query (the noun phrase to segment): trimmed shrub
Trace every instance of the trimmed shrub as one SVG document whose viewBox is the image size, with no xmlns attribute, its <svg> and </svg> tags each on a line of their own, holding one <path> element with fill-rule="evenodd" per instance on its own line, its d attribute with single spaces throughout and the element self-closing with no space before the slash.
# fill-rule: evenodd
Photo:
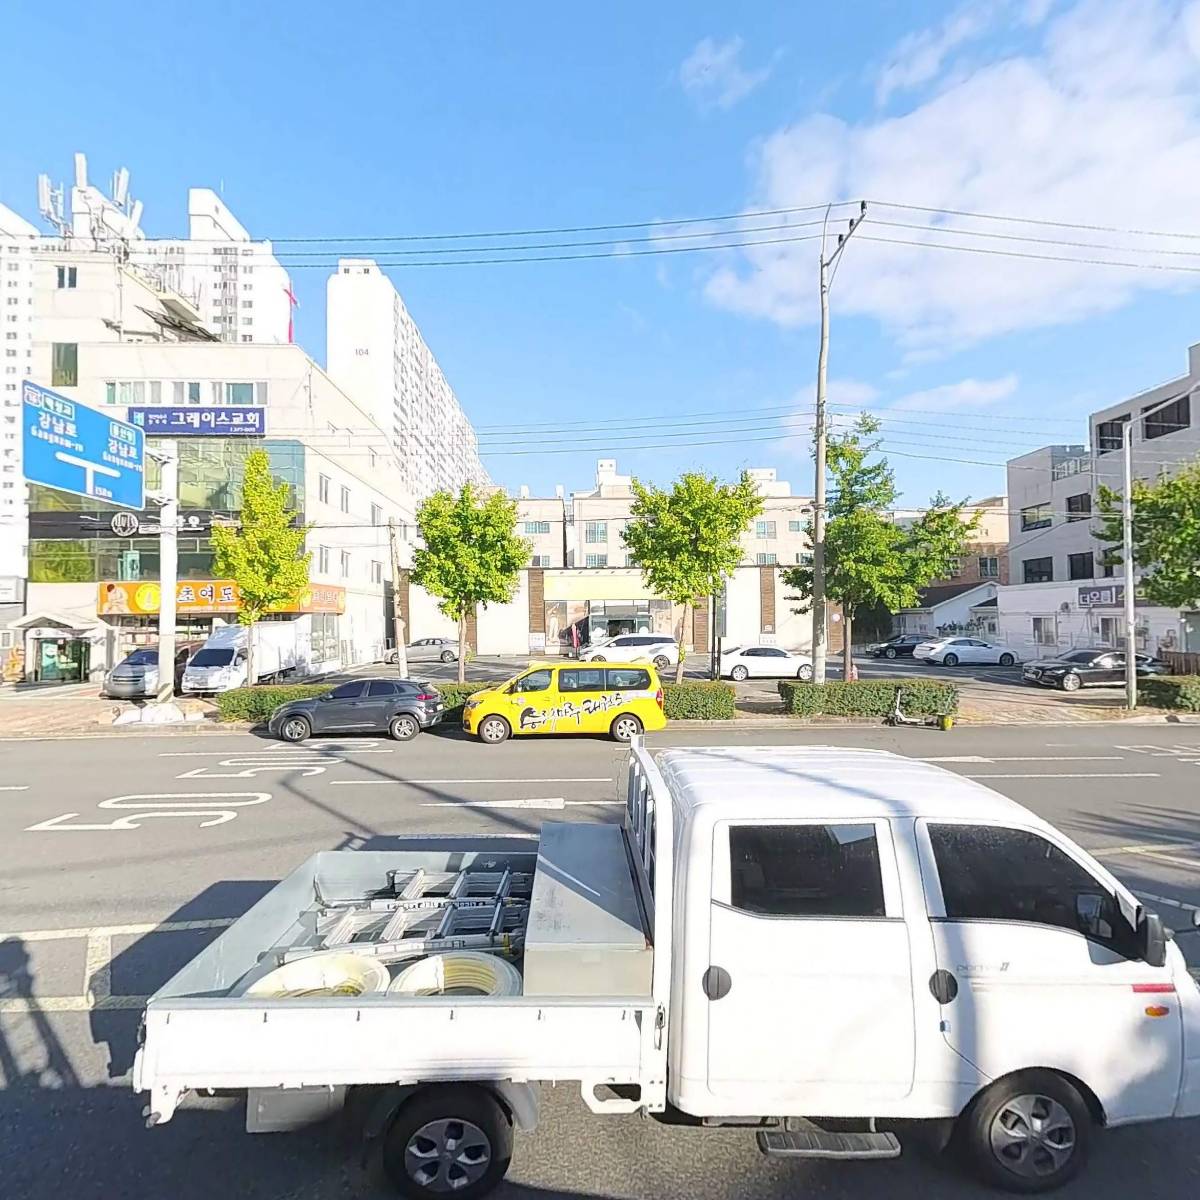
<svg viewBox="0 0 1200 1200">
<path fill-rule="evenodd" d="M 779 680 L 778 687 L 786 713 L 799 716 L 867 716 L 882 717 L 892 711 L 897 687 L 902 688 L 902 710 L 906 715 L 919 716 L 936 715 L 956 712 L 958 703 L 958 690 L 954 685 L 926 679 L 899 678 L 887 680 L 833 681 L 820 686 L 791 680 Z"/>
<path fill-rule="evenodd" d="M 687 681 L 677 684 L 668 683 L 663 685 L 665 714 L 669 720 L 733 720 L 735 716 L 735 688 L 730 684 L 717 681 Z"/>
<path fill-rule="evenodd" d="M 1200 712 L 1200 676 L 1163 676 L 1139 678 L 1138 685 L 1139 697 L 1149 706 L 1193 712 Z"/>
<path fill-rule="evenodd" d="M 278 706 L 288 702 L 320 695 L 332 690 L 334 684 L 263 686 L 236 689 L 218 694 L 216 698 L 220 719 L 224 721 L 266 721 Z"/>
<path fill-rule="evenodd" d="M 431 680 L 429 681 L 441 696 L 445 706 L 443 721 L 452 723 L 461 720 L 464 702 L 468 697 L 489 687 L 490 683 L 477 681 L 461 683 Z"/>
</svg>

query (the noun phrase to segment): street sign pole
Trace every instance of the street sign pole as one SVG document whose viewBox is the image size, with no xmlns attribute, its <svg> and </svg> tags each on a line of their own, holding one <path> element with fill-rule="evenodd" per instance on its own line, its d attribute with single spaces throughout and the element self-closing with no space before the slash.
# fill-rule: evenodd
<svg viewBox="0 0 1200 1200">
<path fill-rule="evenodd" d="M 178 475 L 179 471 L 177 445 L 174 441 L 161 441 L 150 453 L 161 463 L 161 491 L 155 498 L 160 506 L 160 599 L 158 641 L 158 686 L 156 700 L 157 704 L 170 704 L 174 701 L 178 523 Z"/>
</svg>

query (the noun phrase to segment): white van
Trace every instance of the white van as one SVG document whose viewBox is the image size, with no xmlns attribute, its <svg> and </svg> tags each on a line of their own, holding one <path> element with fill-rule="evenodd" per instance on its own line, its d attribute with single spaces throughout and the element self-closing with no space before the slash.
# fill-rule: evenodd
<svg viewBox="0 0 1200 1200">
<path fill-rule="evenodd" d="M 218 627 L 188 662 L 182 676 L 181 691 L 185 694 L 213 694 L 246 686 L 250 641 L 253 636 L 253 666 L 256 682 L 275 681 L 295 676 L 302 677 L 312 670 L 311 641 L 308 617 L 260 621 L 250 628 L 235 623 Z"/>
<path fill-rule="evenodd" d="M 985 1180 L 1013 1192 L 1048 1191 L 1082 1170 L 1097 1129 L 1200 1113 L 1200 989 L 1161 920 L 1088 854 L 1036 815 L 979 783 L 892 753 L 831 747 L 669 750 L 656 759 L 633 746 L 623 826 L 547 821 L 538 838 L 399 838 L 397 851 L 322 852 L 297 869 L 149 999 L 133 1077 L 151 1124 L 168 1120 L 188 1089 L 246 1089 L 248 1128 L 258 1133 L 296 1127 L 343 1105 L 368 1112 L 363 1145 L 405 1196 L 483 1195 L 500 1182 L 511 1160 L 514 1131 L 536 1127 L 539 1082 L 576 1081 L 594 1114 L 646 1112 L 665 1122 L 746 1128 L 767 1155 L 852 1160 L 896 1157 L 902 1146 L 888 1124 L 923 1119 L 958 1139 Z M 505 957 L 522 971 L 517 993 L 400 995 L 388 972 L 438 948 L 444 940 Z M 265 975 L 308 961 L 325 990 L 262 990 Z M 369 960 L 379 991 L 348 995 L 331 973 L 347 960 Z"/>
</svg>

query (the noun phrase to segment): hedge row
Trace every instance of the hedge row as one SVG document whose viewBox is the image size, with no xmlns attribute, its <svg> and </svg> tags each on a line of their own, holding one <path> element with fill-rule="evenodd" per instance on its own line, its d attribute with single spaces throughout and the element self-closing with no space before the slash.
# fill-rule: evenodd
<svg viewBox="0 0 1200 1200">
<path fill-rule="evenodd" d="M 664 711 L 669 720 L 733 720 L 735 715 L 735 689 L 732 684 L 715 681 L 687 681 L 678 684 L 664 683 Z"/>
<path fill-rule="evenodd" d="M 224 721 L 264 721 L 282 704 L 323 694 L 331 690 L 334 685 L 327 684 L 272 685 L 240 688 L 218 694 L 216 698 L 220 719 Z"/>
<path fill-rule="evenodd" d="M 1140 678 L 1138 684 L 1139 696 L 1149 706 L 1193 712 L 1200 712 L 1200 676 L 1160 676 Z"/>
<path fill-rule="evenodd" d="M 855 682 L 830 682 L 822 685 L 786 680 L 779 681 L 778 687 L 786 713 L 799 716 L 883 716 L 892 711 L 897 688 L 902 688 L 902 710 L 906 715 L 921 716 L 955 713 L 958 702 L 958 689 L 953 685 L 927 679 L 898 678 L 889 680 L 862 680 Z"/>
</svg>

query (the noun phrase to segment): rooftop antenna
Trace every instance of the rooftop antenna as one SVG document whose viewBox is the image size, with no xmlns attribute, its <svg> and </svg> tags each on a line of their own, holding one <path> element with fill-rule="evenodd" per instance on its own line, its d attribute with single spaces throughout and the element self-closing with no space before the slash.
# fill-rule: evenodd
<svg viewBox="0 0 1200 1200">
<path fill-rule="evenodd" d="M 54 189 L 47 174 L 43 173 L 38 176 L 38 201 L 39 211 L 45 221 L 53 227 L 60 237 L 66 237 L 68 233 L 68 226 L 64 216 L 64 199 L 62 186 Z"/>
<path fill-rule="evenodd" d="M 119 208 L 125 208 L 128 197 L 129 171 L 123 166 L 114 173 L 112 181 L 112 201 Z"/>
<path fill-rule="evenodd" d="M 87 188 L 87 163 L 85 154 L 77 151 L 74 155 L 75 187 L 82 189 Z"/>
</svg>

